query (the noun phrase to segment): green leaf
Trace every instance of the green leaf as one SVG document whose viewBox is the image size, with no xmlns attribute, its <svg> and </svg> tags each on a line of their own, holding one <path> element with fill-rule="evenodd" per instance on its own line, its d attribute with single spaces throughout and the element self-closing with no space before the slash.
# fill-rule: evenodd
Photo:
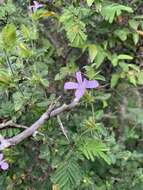
<svg viewBox="0 0 143 190">
<path fill-rule="evenodd" d="M 97 50 L 96 45 L 92 44 L 88 46 L 89 55 L 91 62 L 93 62 L 97 54 Z"/>
<path fill-rule="evenodd" d="M 21 130 L 17 128 L 9 128 L 7 129 L 3 129 L 0 133 L 0 135 L 9 137 L 9 138 L 18 134 L 18 132 L 19 134 Z"/>
<path fill-rule="evenodd" d="M 143 116 L 142 118 L 143 114 L 143 109 L 142 108 L 138 108 L 134 107 L 136 108 L 128 108 L 129 112 L 129 114 L 127 114 L 127 117 L 131 119 L 129 120 L 132 120 L 136 122 L 138 124 L 143 124 Z"/>
<path fill-rule="evenodd" d="M 109 149 L 106 146 L 106 145 L 99 140 L 93 139 L 87 139 L 89 138 L 85 139 L 84 140 L 80 146 L 79 148 L 80 150 L 85 156 L 88 160 L 95 161 L 96 156 L 98 158 L 102 158 L 106 163 L 111 164 L 111 161 L 109 156 L 107 156 L 106 151 L 107 153 Z"/>
<path fill-rule="evenodd" d="M 137 44 L 139 40 L 139 34 L 137 33 L 133 33 L 133 40 L 135 45 L 137 45 Z"/>
<path fill-rule="evenodd" d="M 114 67 L 117 66 L 119 61 L 122 60 L 131 60 L 134 58 L 132 56 L 124 54 L 116 55 L 118 54 L 114 54 L 111 56 L 109 56 L 109 58 L 111 62 Z"/>
<path fill-rule="evenodd" d="M 73 159 L 72 159 L 65 161 L 61 163 L 60 163 L 53 176 L 53 180 L 52 178 L 53 183 L 59 185 L 60 189 L 63 190 L 67 190 L 76 189 L 76 188 L 80 183 L 82 176 L 81 168 L 80 168 L 78 163 Z"/>
<path fill-rule="evenodd" d="M 118 56 L 118 60 L 132 60 L 134 58 L 132 56 L 125 54 L 121 54 L 119 55 Z"/>
<path fill-rule="evenodd" d="M 93 65 L 89 66 L 85 66 L 86 73 L 87 77 L 91 80 L 95 79 L 96 73 L 94 67 L 91 66 Z"/>
<path fill-rule="evenodd" d="M 12 75 L 11 77 L 10 73 L 8 73 L 6 69 L 0 69 L 0 85 L 3 85 L 8 87 L 12 82 L 13 80 L 12 79 Z"/>
<path fill-rule="evenodd" d="M 128 75 L 128 78 L 131 83 L 136 86 L 137 80 L 136 81 L 136 76 L 134 75 Z"/>
<path fill-rule="evenodd" d="M 22 24 L 21 28 L 21 32 L 22 32 L 24 38 L 26 39 L 30 39 L 30 31 L 28 27 L 23 24 Z"/>
<path fill-rule="evenodd" d="M 111 88 L 115 87 L 117 84 L 120 78 L 120 75 L 118 74 L 112 74 L 111 83 Z"/>
<path fill-rule="evenodd" d="M 95 97 L 97 99 L 95 100 L 100 100 L 104 101 L 108 100 L 111 96 L 111 94 L 109 93 L 103 93 L 105 94 L 101 94 Z"/>
<path fill-rule="evenodd" d="M 23 109 L 24 105 L 25 102 L 23 97 L 21 93 L 19 92 L 17 92 L 13 94 L 14 107 L 15 111 L 21 111 L 19 110 Z"/>
<path fill-rule="evenodd" d="M 104 114 L 103 110 L 98 110 L 97 112 L 96 110 L 95 118 L 96 116 L 96 120 L 100 120 L 104 115 Z"/>
<path fill-rule="evenodd" d="M 129 68 L 129 64 L 128 64 L 124 62 L 119 62 L 119 66 L 123 69 L 124 72 L 128 72 Z"/>
<path fill-rule="evenodd" d="M 107 57 L 107 53 L 101 46 L 97 46 L 97 54 L 95 58 L 96 68 L 100 67 L 100 66 L 103 62 L 106 57 Z"/>
<path fill-rule="evenodd" d="M 110 3 L 102 7 L 101 13 L 102 15 L 105 19 L 106 20 L 110 23 L 111 23 L 113 22 L 115 17 L 121 15 L 122 11 L 128 12 L 131 13 L 133 12 L 132 8 L 127 6 L 122 5 L 115 3 Z"/>
<path fill-rule="evenodd" d="M 127 39 L 129 32 L 129 30 L 127 29 L 117 29 L 119 30 L 115 30 L 114 34 L 121 40 L 124 41 Z"/>
<path fill-rule="evenodd" d="M 50 151 L 48 145 L 49 144 L 44 144 L 42 145 L 41 145 L 40 149 L 40 153 L 39 158 L 42 159 L 49 161 L 50 161 Z"/>
<path fill-rule="evenodd" d="M 14 48 L 12 47 L 15 47 L 16 39 L 16 28 L 14 24 L 8 24 L 3 28 L 2 33 L 2 39 L 4 46 L 4 47 L 6 50 L 10 50 Z"/>
<path fill-rule="evenodd" d="M 85 34 L 86 30 L 86 26 L 84 22 L 82 20 L 81 22 L 80 16 L 81 8 L 80 10 L 72 6 L 69 7 L 71 8 L 65 9 L 65 10 L 61 16 L 60 19 L 60 21 L 63 25 L 67 35 L 67 39 L 68 38 L 70 42 L 73 47 L 79 47 L 83 46 L 85 41 L 86 41 L 87 37 L 86 32 Z"/>
<path fill-rule="evenodd" d="M 19 46 L 19 53 L 21 57 L 26 58 L 31 57 L 32 53 L 30 49 L 28 48 L 26 44 L 22 43 L 20 43 Z"/>
<path fill-rule="evenodd" d="M 93 4 L 94 0 L 87 0 L 87 3 L 89 7 Z"/>
<path fill-rule="evenodd" d="M 141 71 L 138 75 L 138 83 L 139 85 L 143 85 L 143 71 Z"/>
<path fill-rule="evenodd" d="M 137 29 L 140 23 L 138 21 L 131 19 L 129 22 L 130 27 L 134 29 L 134 30 L 138 30 Z"/>
<path fill-rule="evenodd" d="M 115 54 L 114 53 L 111 59 L 111 62 L 114 67 L 117 66 L 118 62 L 118 56 Z"/>
<path fill-rule="evenodd" d="M 128 64 L 129 67 L 138 72 L 140 72 L 139 66 L 138 66 L 134 64 Z"/>
</svg>

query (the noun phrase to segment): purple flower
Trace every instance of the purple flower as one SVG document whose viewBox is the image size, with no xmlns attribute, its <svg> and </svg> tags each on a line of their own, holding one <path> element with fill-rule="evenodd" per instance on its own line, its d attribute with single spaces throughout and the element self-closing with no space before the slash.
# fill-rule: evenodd
<svg viewBox="0 0 143 190">
<path fill-rule="evenodd" d="M 1 152 L 0 157 L 0 168 L 3 170 L 7 170 L 9 167 L 8 163 L 4 160 L 3 159 L 3 154 Z"/>
<path fill-rule="evenodd" d="M 75 96 L 78 101 L 84 94 L 86 90 L 87 89 L 91 89 L 96 88 L 100 85 L 99 84 L 96 80 L 90 80 L 90 81 L 85 78 L 82 79 L 82 76 L 80 71 L 76 73 L 76 75 L 77 83 L 73 82 L 66 82 L 64 86 L 64 89 L 69 90 L 73 90 L 73 89 L 77 90 L 75 92 Z"/>
<path fill-rule="evenodd" d="M 44 5 L 37 2 L 38 1 L 33 1 L 34 5 L 29 6 L 29 9 L 32 10 L 34 11 L 32 12 L 36 12 L 38 8 L 44 7 L 42 6 Z"/>
</svg>

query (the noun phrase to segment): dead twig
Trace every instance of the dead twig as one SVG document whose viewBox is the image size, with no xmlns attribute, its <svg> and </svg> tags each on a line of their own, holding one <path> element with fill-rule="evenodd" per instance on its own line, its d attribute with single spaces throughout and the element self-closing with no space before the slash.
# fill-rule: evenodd
<svg viewBox="0 0 143 190">
<path fill-rule="evenodd" d="M 33 135 L 45 122 L 51 118 L 56 116 L 63 112 L 71 109 L 75 107 L 78 103 L 77 99 L 76 101 L 75 99 L 73 102 L 67 105 L 65 104 L 62 106 L 58 108 L 55 108 L 57 102 L 51 105 L 45 113 L 43 113 L 41 117 L 34 123 L 29 127 L 27 128 L 22 132 L 15 136 L 11 138 L 5 139 L 1 136 L 0 137 L 0 142 L 1 142 L 0 146 L 0 150 L 2 150 L 11 146 L 13 146 L 20 143 L 21 142 L 25 139 Z"/>
</svg>

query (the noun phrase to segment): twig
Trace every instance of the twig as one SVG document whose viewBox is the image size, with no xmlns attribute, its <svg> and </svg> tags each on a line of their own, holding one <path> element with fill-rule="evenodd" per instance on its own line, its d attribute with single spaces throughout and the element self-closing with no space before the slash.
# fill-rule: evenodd
<svg viewBox="0 0 143 190">
<path fill-rule="evenodd" d="M 2 137 L 0 137 L 1 144 L 0 146 L 0 150 L 2 150 L 11 146 L 13 146 L 19 143 L 25 139 L 33 135 L 35 131 L 37 131 L 45 122 L 51 118 L 56 116 L 63 112 L 71 109 L 75 107 L 78 103 L 77 99 L 76 101 L 75 99 L 73 102 L 67 105 L 65 103 L 64 105 L 60 107 L 55 109 L 55 105 L 56 103 L 51 105 L 47 111 L 34 123 L 29 127 L 22 132 L 15 136 L 11 138 L 5 139 Z"/>
<path fill-rule="evenodd" d="M 4 122 L 0 124 L 0 130 L 2 130 L 6 128 L 14 128 L 25 129 L 29 128 L 27 126 L 15 123 L 11 120 L 10 121 Z M 38 134 L 42 136 L 45 135 L 43 133 L 36 131 L 33 133 L 33 137 L 36 137 L 37 133 Z"/>
<path fill-rule="evenodd" d="M 59 115 L 57 115 L 57 119 L 60 127 L 64 135 L 69 142 L 68 134 L 67 136 L 67 131 L 64 127 L 61 120 Z"/>
<path fill-rule="evenodd" d="M 0 124 L 0 130 L 8 127 L 17 128 L 26 129 L 27 127 L 23 125 L 21 125 L 14 123 L 11 119 L 10 121 L 4 122 Z"/>
</svg>

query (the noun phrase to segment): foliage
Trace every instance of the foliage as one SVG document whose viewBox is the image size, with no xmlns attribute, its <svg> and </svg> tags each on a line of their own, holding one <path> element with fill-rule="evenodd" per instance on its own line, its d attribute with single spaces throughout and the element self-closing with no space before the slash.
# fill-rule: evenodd
<svg viewBox="0 0 143 190">
<path fill-rule="evenodd" d="M 0 120 L 0 124 L 9 121 L 9 120 L 20 125 L 29 127 L 33 123 L 46 111 L 50 104 L 60 96 L 59 105 L 71 102 L 74 98 L 74 91 L 70 91 L 65 92 L 63 87 L 66 81 L 75 81 L 75 73 L 80 70 L 83 76 L 89 80 L 98 80 L 100 85 L 98 89 L 85 92 L 78 105 L 74 109 L 62 114 L 57 118 L 52 118 L 45 124 L 30 138 L 26 139 L 21 143 L 9 149 L 4 149 L 5 160 L 9 163 L 10 167 L 8 171 L 1 171 L 0 178 L 0 190 L 7 190 L 96 190 L 141 190 L 143 186 L 143 129 L 143 102 L 142 88 L 143 82 L 143 67 L 142 63 L 143 53 L 143 46 L 142 42 L 143 32 L 143 12 L 142 8 L 143 4 L 141 0 L 117 0 L 87 0 L 83 1 L 75 0 L 52 0 L 54 1 L 39 0 L 44 6 L 36 11 L 31 13 L 28 7 L 33 1 L 25 0 L 7 0 L 0 4 Z M 0 133 L 3 137 L 8 138 L 20 133 L 24 129 L 11 126 L 4 128 L 0 128 Z M 61 127 L 61 123 L 67 135 L 66 138 Z"/>
<path fill-rule="evenodd" d="M 75 188 L 79 185 L 82 178 L 81 172 L 81 168 L 79 168 L 79 166 L 76 162 L 76 161 L 69 159 L 70 160 L 63 162 L 65 163 L 59 164 L 61 165 L 57 168 L 55 173 L 53 177 L 53 181 L 54 183 L 59 185 L 59 188 L 63 189 L 64 190 L 64 189 L 69 190 L 74 187 Z"/>
</svg>

